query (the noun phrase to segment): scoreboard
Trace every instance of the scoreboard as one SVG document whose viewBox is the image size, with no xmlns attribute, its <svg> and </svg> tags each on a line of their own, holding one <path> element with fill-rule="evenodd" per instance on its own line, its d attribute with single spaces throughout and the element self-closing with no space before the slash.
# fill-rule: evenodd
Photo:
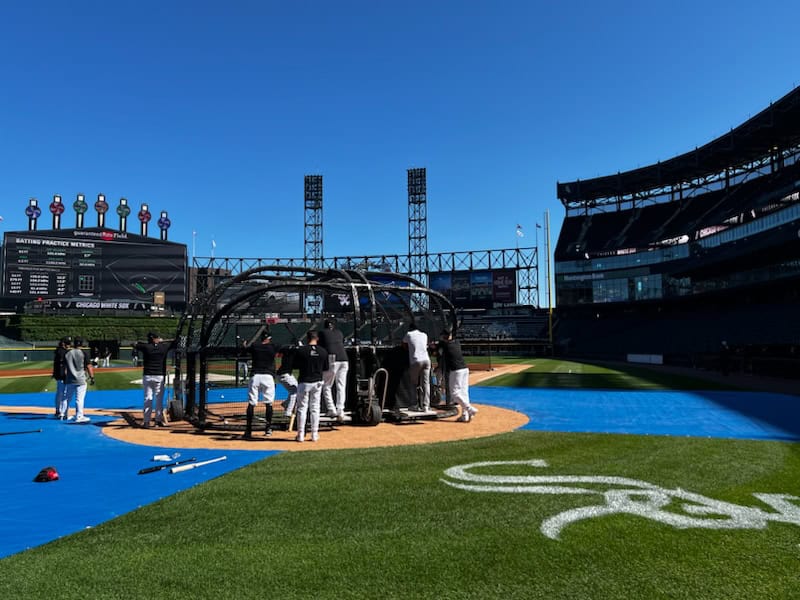
<svg viewBox="0 0 800 600">
<path fill-rule="evenodd" d="M 47 299 L 127 300 L 152 303 L 154 292 L 164 292 L 166 305 L 184 305 L 186 301 L 186 246 L 133 234 L 99 228 L 11 232 L 4 234 L 2 296 L 7 299 L 31 300 L 40 298 Z"/>
</svg>

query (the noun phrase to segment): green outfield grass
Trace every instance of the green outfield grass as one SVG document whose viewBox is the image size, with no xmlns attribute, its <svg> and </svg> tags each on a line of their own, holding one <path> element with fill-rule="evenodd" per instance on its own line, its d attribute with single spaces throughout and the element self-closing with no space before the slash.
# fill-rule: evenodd
<svg viewBox="0 0 800 600">
<path fill-rule="evenodd" d="M 518 374 L 500 375 L 480 385 L 519 387 L 575 388 L 592 389 L 731 389 L 732 386 L 726 386 L 700 378 L 694 378 L 633 365 L 623 365 L 607 366 L 555 359 L 519 357 L 468 357 L 469 364 L 490 364 L 494 366 L 509 364 L 529 364 L 530 368 Z M 3 371 L 22 369 L 51 369 L 51 361 L 35 361 L 31 362 L 0 363 L 0 393 L 20 393 L 54 391 L 54 382 L 50 376 L 27 377 L 16 379 L 2 378 Z M 97 368 L 95 372 L 96 385 L 93 389 L 130 389 L 140 386 L 131 382 L 141 378 L 141 370 L 137 369 L 115 372 Z M 218 365 L 210 371 L 231 376 L 232 370 Z M 129 366 L 125 361 L 111 366 Z"/>
<path fill-rule="evenodd" d="M 49 371 L 52 369 L 52 361 L 30 361 L 25 362 L 0 363 L 0 394 L 9 393 L 55 392 L 55 382 L 50 375 L 43 375 L 19 377 L 3 377 L 4 372 L 22 370 L 35 370 L 45 369 Z M 96 389 L 101 390 L 130 389 L 142 386 L 131 382 L 141 378 L 141 368 L 122 371 L 110 371 L 99 367 L 95 372 L 95 385 L 90 387 L 89 390 Z M 111 366 L 129 366 L 129 363 L 118 363 Z"/>
<path fill-rule="evenodd" d="M 591 518 L 563 527 L 559 541 L 544 536 L 542 522 L 569 509 L 603 504 L 600 495 L 477 493 L 444 485 L 444 469 L 478 461 L 546 460 L 549 465 L 535 474 L 633 477 L 666 488 L 680 488 L 743 506 L 764 506 L 751 495 L 758 492 L 798 492 L 799 446 L 786 443 L 530 432 L 521 431 L 480 440 L 436 444 L 431 446 L 283 454 L 226 475 L 98 527 L 0 561 L 0 591 L 5 598 L 577 598 L 692 598 L 715 599 L 797 598 L 800 593 L 800 526 L 770 522 L 762 529 L 723 530 L 681 529 L 638 516 L 618 515 Z M 503 475 L 529 475 L 531 470 L 506 466 Z"/>
<path fill-rule="evenodd" d="M 27 376 L 16 378 L 3 376 L 5 372 L 21 370 L 37 370 L 46 369 L 49 373 L 52 368 L 52 361 L 36 361 L 22 362 L 14 362 L 0 363 L 0 394 L 7 393 L 55 392 L 55 382 L 50 375 Z M 130 363 L 126 361 L 112 362 L 112 367 L 126 367 L 121 371 L 113 371 L 100 367 L 95 369 L 95 385 L 88 390 L 113 390 L 141 388 L 142 368 L 130 368 Z M 212 365 L 208 372 L 233 377 L 233 363 L 229 365 Z"/>
</svg>

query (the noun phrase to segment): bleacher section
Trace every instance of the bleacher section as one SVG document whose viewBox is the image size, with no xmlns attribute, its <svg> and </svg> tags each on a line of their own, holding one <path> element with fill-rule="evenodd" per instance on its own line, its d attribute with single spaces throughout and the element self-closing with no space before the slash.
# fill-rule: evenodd
<svg viewBox="0 0 800 600">
<path fill-rule="evenodd" d="M 673 239 L 685 235 L 690 236 L 694 225 L 700 220 L 709 207 L 718 203 L 725 195 L 724 190 L 714 190 L 686 199 L 677 204 L 676 209 L 673 214 L 660 225 L 653 233 L 653 241 L 657 242 L 666 239 Z"/>
<path fill-rule="evenodd" d="M 800 86 L 734 130 L 704 146 L 664 162 L 613 175 L 558 184 L 558 196 L 567 212 L 554 254 L 557 309 L 555 336 L 556 352 L 576 356 L 623 359 L 630 354 L 661 355 L 685 362 L 695 355 L 718 352 L 722 339 L 736 347 L 800 348 L 800 165 Z"/>
<path fill-rule="evenodd" d="M 699 232 L 726 226 L 726 222 L 737 219 L 744 220 L 756 218 L 758 210 L 782 194 L 788 194 L 800 187 L 800 162 L 778 172 L 750 179 L 730 188 L 702 192 L 679 201 L 650 205 L 624 211 L 599 213 L 565 219 L 556 249 L 556 260 L 572 260 L 612 253 L 618 249 L 645 249 L 657 246 L 665 240 L 688 236 L 689 240 L 697 239 Z"/>
<path fill-rule="evenodd" d="M 528 306 L 517 306 L 483 310 L 472 310 L 459 315 L 459 325 L 457 336 L 461 343 L 465 355 L 491 355 L 495 354 L 539 356 L 552 354 L 549 331 L 549 315 L 547 309 L 538 309 Z"/>
<path fill-rule="evenodd" d="M 628 227 L 614 240 L 617 247 L 626 248 L 639 248 L 649 246 L 654 240 L 654 234 L 677 210 L 673 202 L 664 204 L 652 205 L 633 211 Z"/>
<path fill-rule="evenodd" d="M 582 242 L 582 248 L 583 252 L 600 252 L 608 249 L 612 241 L 624 227 L 627 221 L 627 215 L 623 212 L 612 212 L 610 213 L 597 213 L 587 218 L 590 224 L 585 233 Z"/>
<path fill-rule="evenodd" d="M 548 318 L 546 310 L 538 310 L 531 307 L 521 307 L 517 308 L 489 309 L 485 311 L 475 311 L 463 314 L 458 332 L 458 338 L 464 340 L 509 339 L 514 340 L 543 340 L 548 338 Z"/>
</svg>

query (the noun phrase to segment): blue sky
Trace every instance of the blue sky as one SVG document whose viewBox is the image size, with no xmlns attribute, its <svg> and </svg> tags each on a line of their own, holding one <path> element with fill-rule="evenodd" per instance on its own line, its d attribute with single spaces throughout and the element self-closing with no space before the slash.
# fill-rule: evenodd
<svg viewBox="0 0 800 600">
<path fill-rule="evenodd" d="M 725 133 L 800 84 L 797 63 L 800 2 L 779 0 L 766 6 L 743 1 L 434 1 L 177 1 L 43 2 L 3 4 L 0 26 L 0 231 L 25 230 L 28 198 L 36 197 L 45 211 L 38 229 L 50 229 L 49 203 L 56 192 L 70 206 L 80 191 L 91 203 L 101 191 L 113 207 L 125 196 L 135 210 L 144 202 L 155 212 L 167 210 L 172 223 L 168 239 L 185 243 L 200 256 L 209 256 L 213 238 L 217 257 L 303 257 L 303 175 L 324 175 L 323 255 L 400 254 L 408 252 L 407 168 L 428 168 L 428 248 L 431 253 L 534 245 L 535 226 L 549 209 L 554 243 L 565 212 L 556 197 L 556 182 L 610 174 L 668 159 Z M 75 225 L 70 207 L 62 225 Z M 87 214 L 87 226 L 97 223 L 94 211 Z M 129 231 L 138 231 L 138 220 L 129 219 Z M 514 235 L 519 223 L 526 238 Z"/>
</svg>

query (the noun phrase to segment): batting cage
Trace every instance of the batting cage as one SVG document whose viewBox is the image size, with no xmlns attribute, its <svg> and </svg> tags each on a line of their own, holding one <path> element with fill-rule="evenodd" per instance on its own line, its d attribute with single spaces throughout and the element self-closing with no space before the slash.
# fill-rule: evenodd
<svg viewBox="0 0 800 600">
<path fill-rule="evenodd" d="M 289 363 L 293 352 L 306 341 L 307 331 L 321 331 L 329 321 L 342 333 L 347 359 L 344 412 L 333 419 L 322 410 L 321 425 L 348 424 L 376 425 L 383 420 L 400 421 L 454 416 L 458 411 L 438 384 L 446 378 L 435 370 L 436 362 L 432 355 L 431 408 L 422 411 L 419 388 L 411 385 L 409 373 L 409 352 L 402 342 L 411 325 L 427 334 L 433 344 L 446 329 L 455 332 L 457 326 L 455 309 L 446 297 L 403 274 L 354 270 L 333 270 L 274 265 L 257 267 L 222 282 L 192 301 L 178 328 L 175 356 L 175 400 L 170 408 L 173 417 L 184 418 L 200 429 L 241 430 L 250 431 L 250 427 L 292 428 L 292 412 L 297 383 Z M 274 404 L 259 401 L 248 416 L 248 388 L 252 374 L 247 347 L 269 336 L 277 351 Z"/>
</svg>

